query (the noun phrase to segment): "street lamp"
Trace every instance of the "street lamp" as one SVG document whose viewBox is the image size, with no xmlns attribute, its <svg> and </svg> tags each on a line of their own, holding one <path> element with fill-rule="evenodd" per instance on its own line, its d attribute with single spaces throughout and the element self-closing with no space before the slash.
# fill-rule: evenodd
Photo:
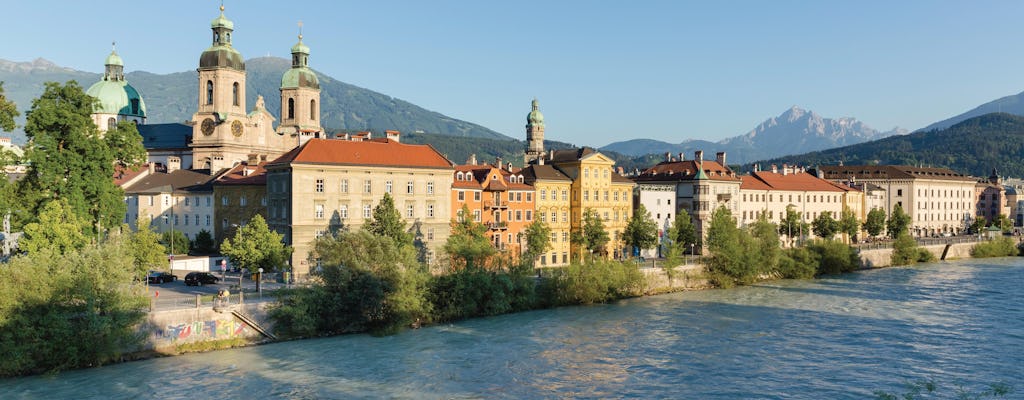
<svg viewBox="0 0 1024 400">
<path fill-rule="evenodd" d="M 688 264 L 692 264 L 693 263 L 694 253 L 694 243 L 690 243 L 690 263 Z"/>
<path fill-rule="evenodd" d="M 171 217 L 164 215 L 163 217 L 164 221 L 170 227 L 170 231 L 169 242 L 170 242 L 169 269 L 173 271 L 173 265 L 174 245 L 174 238 L 175 240 L 173 224 L 171 220 L 173 219 L 173 208 L 170 209 Z"/>
<path fill-rule="evenodd" d="M 257 278 L 257 291 L 261 298 L 262 295 L 262 288 L 261 284 L 262 278 L 263 268 L 258 268 L 258 272 L 259 274 Z"/>
</svg>

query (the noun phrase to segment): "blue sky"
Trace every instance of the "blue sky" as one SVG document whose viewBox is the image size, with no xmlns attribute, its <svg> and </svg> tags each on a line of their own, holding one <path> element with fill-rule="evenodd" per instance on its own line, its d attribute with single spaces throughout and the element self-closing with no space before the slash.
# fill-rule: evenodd
<svg viewBox="0 0 1024 400">
<path fill-rule="evenodd" d="M 286 57 L 297 36 L 296 22 L 304 21 L 305 43 L 311 47 L 310 66 L 337 79 L 389 95 L 456 118 L 478 123 L 513 137 L 521 137 L 531 98 L 539 98 L 550 139 L 597 146 L 620 140 L 644 137 L 676 142 L 688 139 L 714 140 L 745 133 L 759 123 L 796 105 L 829 117 L 854 117 L 881 131 L 897 126 L 914 130 L 1000 97 L 1024 91 L 1024 2 L 1016 1 L 568 1 L 296 1 L 226 0 L 226 16 L 235 22 L 234 46 L 247 58 L 268 55 Z M 210 44 L 209 22 L 218 15 L 218 0 L 117 2 L 21 1 L 6 4 L 0 58 L 21 62 L 41 57 L 69 67 L 98 73 L 114 39 L 128 71 L 178 72 L 196 68 L 199 54 Z"/>
</svg>

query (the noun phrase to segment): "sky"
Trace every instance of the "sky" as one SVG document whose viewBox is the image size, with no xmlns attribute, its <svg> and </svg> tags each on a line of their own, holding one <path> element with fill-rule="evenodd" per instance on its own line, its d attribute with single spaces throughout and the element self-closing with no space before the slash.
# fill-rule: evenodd
<svg viewBox="0 0 1024 400">
<path fill-rule="evenodd" d="M 914 130 L 998 98 L 1024 91 L 1024 52 L 1019 47 L 1024 37 L 1024 1 L 819 1 L 606 1 L 602 0 L 514 1 L 299 1 L 225 0 L 225 15 L 235 23 L 233 45 L 247 58 L 270 55 L 288 58 L 302 20 L 304 41 L 311 49 L 310 66 L 336 79 L 385 94 L 452 117 L 479 124 L 521 139 L 532 99 L 536 97 L 545 116 L 547 139 L 596 146 L 636 138 L 651 138 L 676 143 L 688 139 L 717 140 L 746 133 L 761 122 L 797 105 L 826 117 L 854 117 L 882 132 L 897 126 Z M 113 40 L 129 71 L 173 73 L 197 68 L 199 54 L 210 44 L 209 22 L 219 15 L 217 0 L 114 2 L 15 0 L 5 2 L 0 59 L 25 62 L 41 57 L 67 67 L 100 73 Z"/>
</svg>

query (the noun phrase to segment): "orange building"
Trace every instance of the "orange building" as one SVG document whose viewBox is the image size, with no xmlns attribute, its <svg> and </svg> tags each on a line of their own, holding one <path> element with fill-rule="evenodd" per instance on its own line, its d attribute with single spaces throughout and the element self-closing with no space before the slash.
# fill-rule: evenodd
<svg viewBox="0 0 1024 400">
<path fill-rule="evenodd" d="M 458 218 L 463 206 L 468 207 L 470 218 L 487 226 L 492 242 L 497 249 L 508 252 L 517 256 L 525 251 L 525 227 L 534 221 L 534 187 L 525 183 L 525 179 L 520 169 L 513 169 L 510 165 L 502 167 L 499 160 L 495 165 L 484 164 L 480 165 L 459 165 L 455 167 L 451 198 L 452 215 Z"/>
</svg>

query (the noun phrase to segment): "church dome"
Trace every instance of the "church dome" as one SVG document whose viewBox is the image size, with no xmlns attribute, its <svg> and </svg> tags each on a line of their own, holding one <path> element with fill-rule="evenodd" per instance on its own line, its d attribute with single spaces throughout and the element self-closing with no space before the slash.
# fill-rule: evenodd
<svg viewBox="0 0 1024 400">
<path fill-rule="evenodd" d="M 124 65 L 123 61 L 119 55 L 114 51 L 112 51 L 110 55 L 106 58 L 105 63 L 105 65 L 113 65 L 122 66 Z"/>
<path fill-rule="evenodd" d="M 199 65 L 200 69 L 224 67 L 232 68 L 241 71 L 245 71 L 245 65 L 243 56 L 236 50 L 229 46 L 225 45 L 213 45 L 201 54 Z"/>
<path fill-rule="evenodd" d="M 297 68 L 291 68 L 286 71 L 282 77 L 281 88 L 292 88 L 299 87 L 316 89 L 320 89 L 320 86 L 317 75 L 310 69 L 306 67 L 299 67 Z"/>
<path fill-rule="evenodd" d="M 535 98 L 532 102 L 532 111 L 528 114 L 527 118 L 528 124 L 535 125 L 544 125 L 544 118 L 543 114 L 539 110 L 538 102 Z"/>
<path fill-rule="evenodd" d="M 130 116 L 146 118 L 146 110 L 144 101 L 138 91 L 124 80 L 101 80 L 90 87 L 85 93 L 99 100 L 98 101 L 93 112 L 98 113 Z"/>
</svg>

